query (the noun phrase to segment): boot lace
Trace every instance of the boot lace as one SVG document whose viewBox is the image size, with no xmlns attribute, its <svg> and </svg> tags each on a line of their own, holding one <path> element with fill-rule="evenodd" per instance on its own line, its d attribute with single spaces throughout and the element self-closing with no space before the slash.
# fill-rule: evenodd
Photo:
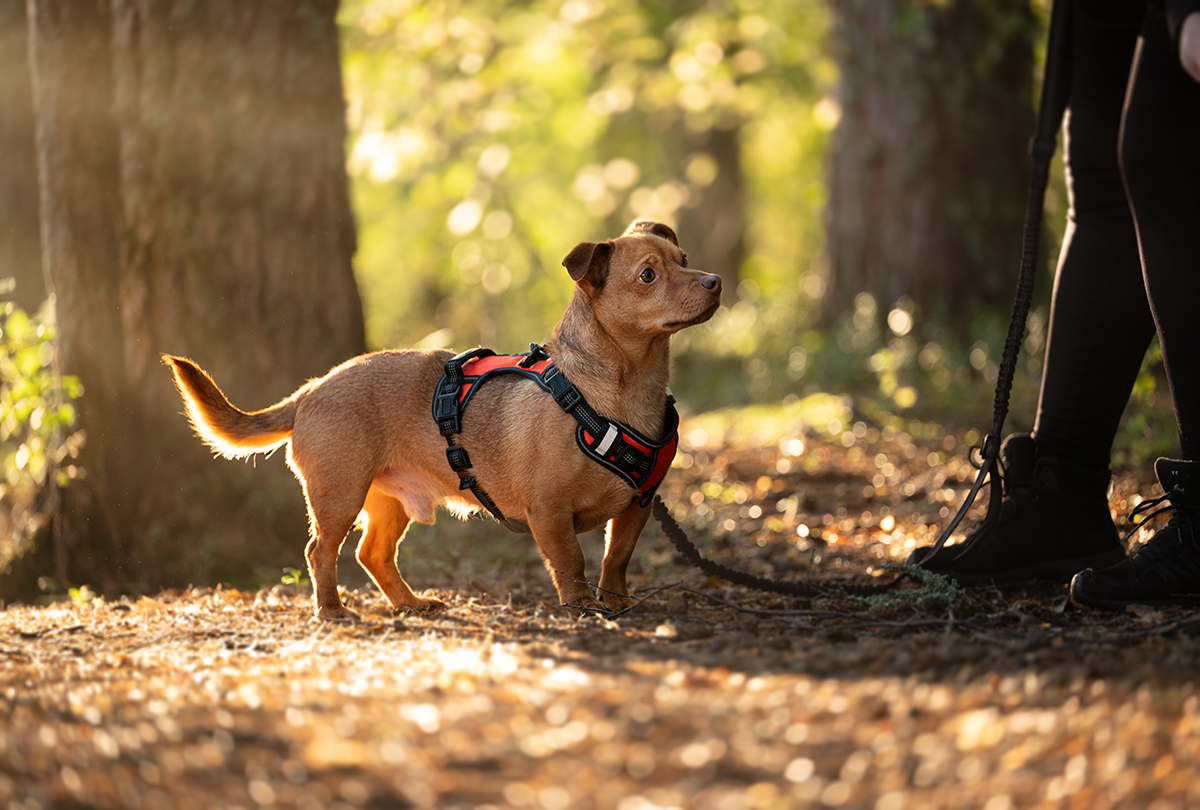
<svg viewBox="0 0 1200 810">
<path fill-rule="evenodd" d="M 1200 525 L 1200 510 L 1178 506 L 1174 503 L 1165 505 L 1177 491 L 1175 487 L 1171 491 L 1159 497 L 1142 502 L 1131 511 L 1129 517 L 1132 523 L 1139 515 L 1143 518 L 1125 536 L 1126 540 L 1155 517 L 1164 513 L 1173 512 L 1167 527 L 1154 535 L 1135 552 L 1135 557 L 1147 564 L 1170 573 L 1177 579 L 1181 569 L 1189 574 L 1192 580 L 1200 583 L 1200 545 L 1197 530 Z"/>
</svg>

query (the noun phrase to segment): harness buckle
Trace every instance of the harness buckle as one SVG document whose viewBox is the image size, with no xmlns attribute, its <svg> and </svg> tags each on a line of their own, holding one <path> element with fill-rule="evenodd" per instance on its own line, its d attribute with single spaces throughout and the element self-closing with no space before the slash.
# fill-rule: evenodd
<svg viewBox="0 0 1200 810">
<path fill-rule="evenodd" d="M 459 390 L 457 386 L 453 387 L 448 386 L 442 389 L 436 396 L 435 400 L 434 417 L 438 425 L 441 436 L 446 437 L 461 432 L 460 418 L 457 406 Z"/>
<path fill-rule="evenodd" d="M 541 375 L 544 384 L 563 411 L 569 414 L 579 405 L 584 402 L 584 398 L 575 385 L 568 380 L 561 372 L 556 365 L 551 364 Z"/>
<path fill-rule="evenodd" d="M 558 393 L 554 394 L 554 398 L 564 412 L 571 413 L 584 399 L 582 395 L 572 383 L 569 387 Z"/>
</svg>

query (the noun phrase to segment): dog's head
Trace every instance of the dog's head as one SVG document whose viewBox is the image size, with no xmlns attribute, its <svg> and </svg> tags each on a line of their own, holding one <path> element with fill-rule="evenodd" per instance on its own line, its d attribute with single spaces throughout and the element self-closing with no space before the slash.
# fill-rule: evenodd
<svg viewBox="0 0 1200 810">
<path fill-rule="evenodd" d="M 669 334 L 710 319 L 720 305 L 721 276 L 687 269 L 687 256 L 680 248 L 675 232 L 666 224 L 637 219 L 618 239 L 600 243 L 579 243 L 562 262 L 578 287 L 590 300 L 598 321 L 611 328 L 652 334 Z"/>
</svg>

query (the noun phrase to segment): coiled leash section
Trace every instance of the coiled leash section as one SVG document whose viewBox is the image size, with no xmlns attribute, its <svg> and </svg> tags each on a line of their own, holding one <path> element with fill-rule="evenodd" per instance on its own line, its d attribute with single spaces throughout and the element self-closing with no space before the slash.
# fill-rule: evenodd
<svg viewBox="0 0 1200 810">
<path fill-rule="evenodd" d="M 755 590 L 797 597 L 814 597 L 844 594 L 854 596 L 869 596 L 890 591 L 910 575 L 903 573 L 888 582 L 875 585 L 853 585 L 821 586 L 795 580 L 776 580 L 733 569 L 704 557 L 675 520 L 661 497 L 656 495 L 653 502 L 653 514 L 660 523 L 665 534 L 685 560 L 708 575 Z"/>
</svg>

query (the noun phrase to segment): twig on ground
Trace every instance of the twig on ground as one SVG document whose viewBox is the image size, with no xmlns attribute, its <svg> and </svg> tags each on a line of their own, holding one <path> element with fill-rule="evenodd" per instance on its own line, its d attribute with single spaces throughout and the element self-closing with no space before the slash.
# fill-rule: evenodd
<svg viewBox="0 0 1200 810">
<path fill-rule="evenodd" d="M 786 616 L 807 616 L 827 618 L 858 618 L 859 614 L 834 611 L 800 609 L 790 610 L 749 608 L 729 601 L 700 590 L 681 585 L 681 590 L 700 596 L 713 602 L 748 614 L 785 617 Z"/>
<path fill-rule="evenodd" d="M 605 593 L 624 598 L 635 599 L 634 603 L 620 610 L 614 611 L 606 609 L 600 609 L 565 603 L 562 606 L 598 615 L 610 621 L 620 617 L 633 610 L 652 597 L 664 591 L 681 585 L 680 581 L 660 587 L 644 595 L 636 598 L 625 594 L 620 594 L 604 588 L 585 579 L 581 580 L 570 577 L 574 582 L 587 585 L 591 589 L 598 594 Z M 554 571 L 563 576 L 570 576 L 558 570 Z"/>
<path fill-rule="evenodd" d="M 989 630 L 974 622 L 956 619 L 951 611 L 947 618 L 933 619 L 891 620 L 862 614 L 837 611 L 809 610 L 786 610 L 749 608 L 686 586 L 681 586 L 683 590 L 703 597 L 711 601 L 744 613 L 774 617 L 803 616 L 815 618 L 836 618 L 849 619 L 857 622 L 856 628 L 887 627 L 892 628 L 915 629 L 926 627 L 946 628 L 947 632 L 958 631 L 970 631 L 974 633 L 984 633 Z M 820 629 L 811 625 L 798 626 L 796 622 L 788 625 L 797 629 Z"/>
</svg>

